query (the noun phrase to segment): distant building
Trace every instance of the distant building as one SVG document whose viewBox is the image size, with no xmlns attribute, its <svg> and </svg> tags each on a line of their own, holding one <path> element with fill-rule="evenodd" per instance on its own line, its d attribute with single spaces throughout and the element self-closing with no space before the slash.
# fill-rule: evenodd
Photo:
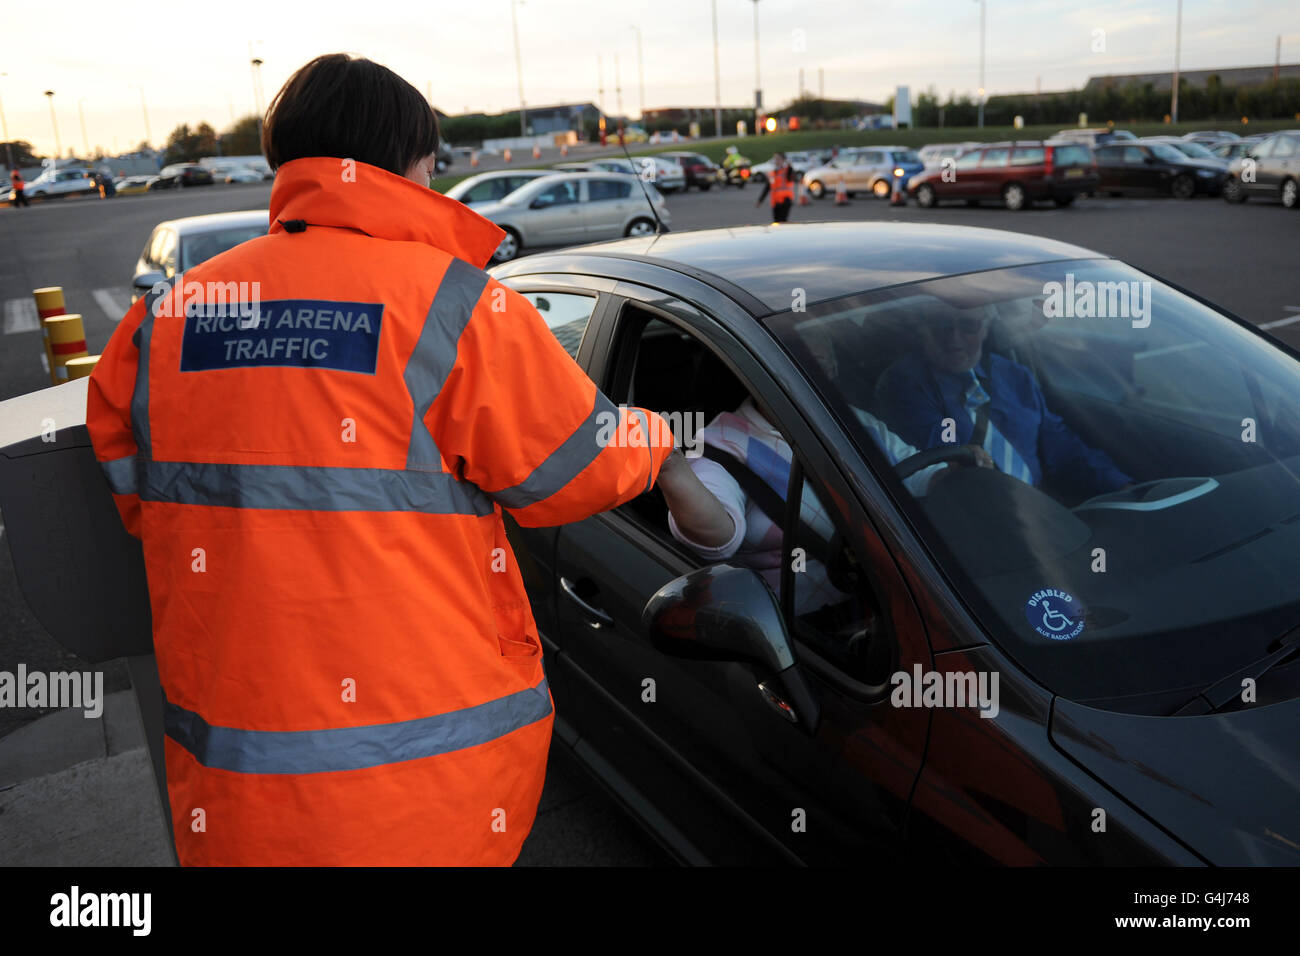
<svg viewBox="0 0 1300 956">
<path fill-rule="evenodd" d="M 1192 87 L 1204 88 L 1210 76 L 1217 75 L 1223 85 L 1237 87 L 1256 86 L 1273 81 L 1275 67 L 1270 65 L 1247 67 L 1201 70 L 1180 70 L 1180 82 Z M 1157 92 L 1172 92 L 1172 71 L 1164 71 L 1157 73 L 1104 75 L 1090 77 L 1084 88 L 1084 92 L 1096 92 L 1108 88 L 1122 88 L 1133 82 L 1139 86 L 1150 83 Z M 1300 64 L 1291 64 L 1278 67 L 1278 75 L 1280 79 L 1300 78 Z"/>
<path fill-rule="evenodd" d="M 713 120 L 715 107 L 687 107 L 683 106 L 644 110 L 642 123 L 670 123 L 676 125 L 686 124 L 695 121 L 702 122 Z M 752 107 L 725 106 L 720 109 L 724 117 L 736 114 L 752 114 Z"/>
</svg>

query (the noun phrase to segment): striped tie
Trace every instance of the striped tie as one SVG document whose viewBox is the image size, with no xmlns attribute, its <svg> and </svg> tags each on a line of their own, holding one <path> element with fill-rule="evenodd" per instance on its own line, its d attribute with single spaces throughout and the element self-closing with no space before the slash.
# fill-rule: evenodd
<svg viewBox="0 0 1300 956">
<path fill-rule="evenodd" d="M 1034 484 L 1031 470 L 1011 443 L 1004 438 L 990 419 L 987 424 L 983 445 L 998 469 L 1029 484 Z M 971 380 L 966 392 L 966 407 L 974 422 L 977 418 L 978 408 L 990 402 L 990 397 L 979 382 L 974 369 L 969 372 Z"/>
</svg>

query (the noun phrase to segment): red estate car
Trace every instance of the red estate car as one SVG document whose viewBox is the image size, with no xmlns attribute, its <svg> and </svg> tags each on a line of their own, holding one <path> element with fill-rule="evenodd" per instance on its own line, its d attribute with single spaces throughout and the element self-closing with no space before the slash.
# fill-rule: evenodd
<svg viewBox="0 0 1300 956">
<path fill-rule="evenodd" d="M 1097 168 L 1091 150 L 1083 144 L 1049 141 L 1021 141 L 985 144 L 962 153 L 953 162 L 913 175 L 906 192 L 926 209 L 946 200 L 964 200 L 973 205 L 984 199 L 998 199 L 1010 210 L 1023 209 L 1035 201 L 1051 199 L 1059 206 L 1069 206 L 1079 194 L 1093 190 L 1098 184 Z"/>
</svg>

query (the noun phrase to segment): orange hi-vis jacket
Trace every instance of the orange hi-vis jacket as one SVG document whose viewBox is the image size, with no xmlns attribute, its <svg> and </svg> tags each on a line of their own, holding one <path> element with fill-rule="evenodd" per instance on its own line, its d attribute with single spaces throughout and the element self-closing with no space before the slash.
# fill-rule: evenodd
<svg viewBox="0 0 1300 956">
<path fill-rule="evenodd" d="M 794 191 L 791 166 L 787 166 L 780 168 L 774 168 L 770 176 L 770 203 L 775 206 L 783 201 L 793 201 Z"/>
<path fill-rule="evenodd" d="M 379 168 L 336 158 L 306 158 L 283 164 L 271 193 L 271 231 L 201 264 L 135 303 L 112 338 L 91 378 L 86 423 L 125 524 L 143 543 L 164 706 L 166 771 L 178 856 L 183 865 L 511 864 L 532 826 L 544 778 L 553 714 L 536 627 L 503 524 L 503 508 L 525 527 L 577 521 L 646 492 L 672 448 L 671 430 L 657 414 L 613 406 L 573 361 L 528 301 L 481 271 L 504 233 L 463 205 Z"/>
</svg>

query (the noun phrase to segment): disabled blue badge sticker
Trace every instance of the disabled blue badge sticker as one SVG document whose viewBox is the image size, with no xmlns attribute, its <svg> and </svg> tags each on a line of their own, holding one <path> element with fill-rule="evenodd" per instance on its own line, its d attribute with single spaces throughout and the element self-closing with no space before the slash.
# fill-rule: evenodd
<svg viewBox="0 0 1300 956">
<path fill-rule="evenodd" d="M 1080 601 L 1065 591 L 1045 587 L 1034 593 L 1026 603 L 1025 613 L 1030 626 L 1042 636 L 1055 640 L 1069 640 L 1078 636 L 1084 629 L 1086 612 Z"/>
</svg>

